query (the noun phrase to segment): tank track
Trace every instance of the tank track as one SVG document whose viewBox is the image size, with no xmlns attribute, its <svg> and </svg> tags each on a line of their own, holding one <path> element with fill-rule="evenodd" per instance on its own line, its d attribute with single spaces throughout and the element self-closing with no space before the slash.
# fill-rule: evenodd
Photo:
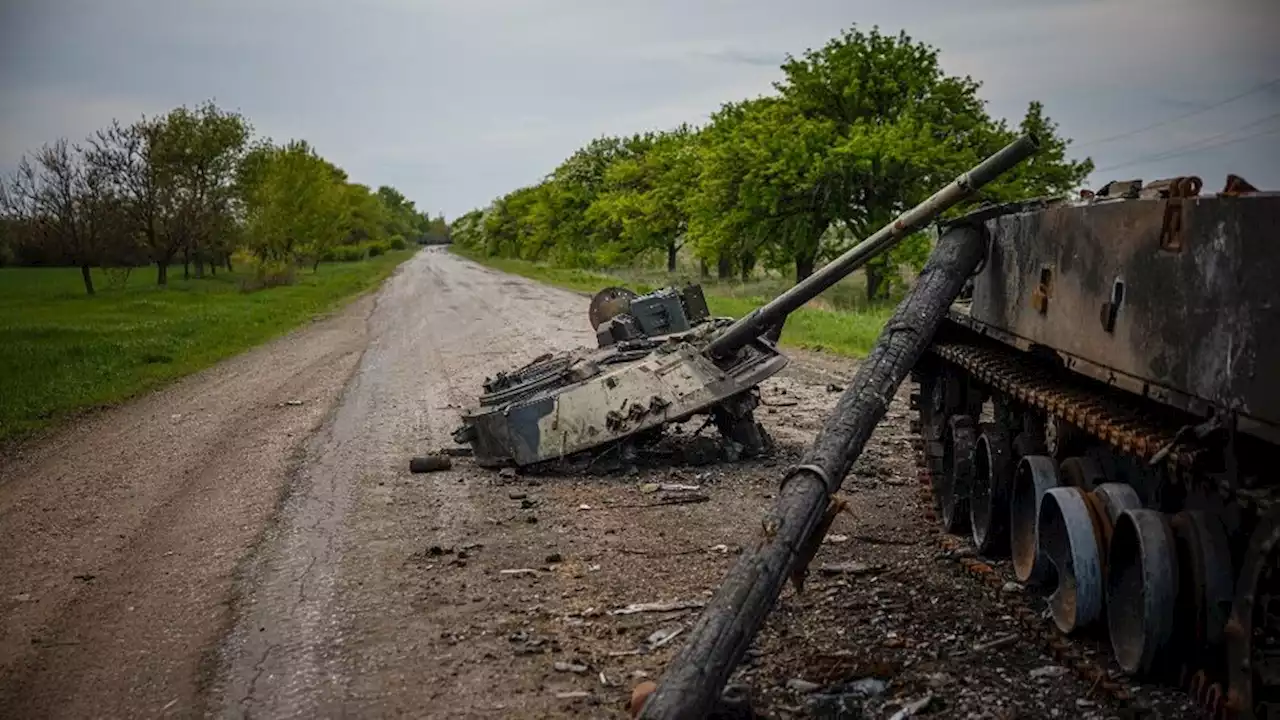
<svg viewBox="0 0 1280 720">
<path fill-rule="evenodd" d="M 1255 520 L 1239 575 L 1229 577 L 1231 612 L 1211 657 L 1202 652 L 1185 652 L 1183 664 L 1166 669 L 1162 677 L 1174 679 L 1212 718 L 1247 720 L 1280 719 L 1280 504 L 1274 483 L 1264 487 L 1254 479 L 1235 487 L 1222 472 L 1212 472 L 1222 455 L 1188 441 L 1190 428 L 1175 413 L 1075 374 L 1041 358 L 966 332 L 942 333 L 912 374 L 918 387 L 912 398 L 918 442 L 922 494 L 943 524 L 943 549 L 954 552 L 962 545 L 956 536 L 967 531 L 968 493 L 958 490 L 957 473 L 973 472 L 973 458 L 962 451 L 978 431 L 991 433 L 993 438 L 1016 436 L 1011 445 L 1014 464 L 1025 455 L 1071 455 L 1052 445 L 1105 445 L 1114 454 L 1162 476 L 1184 490 L 1215 496 Z M 1126 673 L 1109 670 L 1033 608 L 1028 595 L 999 592 L 1008 579 L 980 557 L 984 553 L 994 558 L 1007 554 L 1008 544 L 993 544 L 976 534 L 979 555 L 960 556 L 960 565 L 994 590 L 994 594 L 1061 664 L 1070 668 L 1127 714 L 1143 714 Z M 1037 427 L 1056 428 L 1065 438 L 1032 431 Z M 1106 529 L 1102 547 L 1111 540 L 1111 523 L 1102 522 Z M 977 423 L 983 412 L 994 417 L 994 422 Z M 1063 474 L 1062 486 L 1080 484 Z M 1195 574 L 1194 583 L 1204 582 L 1203 574 Z"/>
</svg>

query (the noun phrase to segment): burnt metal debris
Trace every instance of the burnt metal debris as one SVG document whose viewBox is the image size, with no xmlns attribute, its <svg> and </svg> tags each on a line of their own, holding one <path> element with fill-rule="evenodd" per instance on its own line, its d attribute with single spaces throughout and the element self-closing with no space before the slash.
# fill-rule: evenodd
<svg viewBox="0 0 1280 720">
<path fill-rule="evenodd" d="M 608 288 L 595 295 L 588 310 L 599 348 L 543 356 L 518 369 L 487 380 L 477 406 L 465 412 L 453 439 L 473 447 L 476 464 L 487 467 L 543 467 L 602 449 L 617 448 L 625 456 L 661 436 L 664 426 L 707 415 L 740 458 L 765 452 L 771 441 L 752 414 L 759 401 L 757 385 L 786 367 L 787 359 L 769 336 L 790 313 L 871 259 L 916 231 L 1034 151 L 1036 141 L 1028 136 L 1017 140 L 772 301 L 738 321 L 710 316 L 701 287 L 664 288 L 639 296 L 621 288 Z"/>
</svg>

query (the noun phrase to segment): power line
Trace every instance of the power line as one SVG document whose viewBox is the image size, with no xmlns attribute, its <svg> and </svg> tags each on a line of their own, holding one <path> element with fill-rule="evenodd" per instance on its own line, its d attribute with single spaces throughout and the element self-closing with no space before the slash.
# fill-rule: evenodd
<svg viewBox="0 0 1280 720">
<path fill-rule="evenodd" d="M 1139 157 L 1123 163 L 1097 168 L 1093 172 L 1104 172 L 1148 162 L 1157 162 L 1204 150 L 1227 146 L 1266 135 L 1280 133 L 1280 127 L 1269 129 L 1239 137 L 1229 138 L 1219 142 L 1208 142 L 1240 131 L 1279 117 L 1280 112 L 1231 131 L 1214 135 L 1196 142 L 1189 146 Z"/>
<path fill-rule="evenodd" d="M 1158 121 L 1152 124 L 1118 134 L 1073 145 L 1078 148 L 1106 143 L 1132 136 L 1156 128 L 1195 116 L 1274 86 L 1280 83 L 1280 78 L 1276 78 L 1238 94 L 1186 113 Z"/>
</svg>

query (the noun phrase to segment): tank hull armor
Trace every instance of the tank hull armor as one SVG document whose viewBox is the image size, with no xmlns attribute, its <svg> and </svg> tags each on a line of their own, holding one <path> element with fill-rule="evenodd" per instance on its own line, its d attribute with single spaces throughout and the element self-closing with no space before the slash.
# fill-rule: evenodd
<svg viewBox="0 0 1280 720">
<path fill-rule="evenodd" d="M 1056 631 L 1082 638 L 1106 637 L 1116 663 L 1130 676 L 1182 683 L 1214 718 L 1280 718 L 1280 474 L 1280 272 L 1280 194 L 1258 192 L 1233 175 L 1223 193 L 1201 196 L 1198 178 L 1116 183 L 1079 201 L 1036 201 L 985 209 L 955 222 L 981 226 L 989 238 L 987 256 L 914 372 L 922 464 L 946 532 L 969 535 L 987 557 L 1013 556 L 1017 579 L 1046 597 Z M 1128 697 L 1122 683 L 1105 680 L 1100 687 Z"/>
</svg>

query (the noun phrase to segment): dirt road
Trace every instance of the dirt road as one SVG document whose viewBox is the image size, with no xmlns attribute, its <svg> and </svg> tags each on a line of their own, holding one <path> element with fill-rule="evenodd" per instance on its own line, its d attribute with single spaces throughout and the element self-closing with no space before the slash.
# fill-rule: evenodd
<svg viewBox="0 0 1280 720">
<path fill-rule="evenodd" d="M 658 673 L 735 557 L 753 535 L 784 467 L 813 436 L 854 367 L 846 362 L 800 352 L 787 372 L 765 385 L 763 421 L 781 444 L 776 458 L 730 465 L 647 469 L 632 477 L 504 477 L 459 460 L 449 472 L 409 475 L 407 458 L 442 445 L 485 376 L 553 350 L 590 344 L 584 298 L 487 270 L 437 248 L 416 254 L 379 293 L 291 335 L 130 405 L 99 415 L 0 465 L 0 717 L 624 717 L 631 686 Z M 801 595 L 788 588 L 741 673 L 759 706 L 778 718 L 817 714 L 832 696 L 805 685 L 862 679 L 867 717 L 878 717 L 927 694 L 934 698 L 922 714 L 966 717 L 1106 717 L 1108 704 L 1016 630 L 1000 596 L 965 578 L 938 550 L 933 529 L 921 521 L 903 392 L 847 482 L 854 514 L 839 518 Z M 698 484 L 709 501 L 685 506 L 656 504 L 651 483 Z M 634 602 L 682 601 L 686 610 L 614 614 Z M 1183 717 L 1183 711 L 1165 702 L 1162 717 Z"/>
</svg>

